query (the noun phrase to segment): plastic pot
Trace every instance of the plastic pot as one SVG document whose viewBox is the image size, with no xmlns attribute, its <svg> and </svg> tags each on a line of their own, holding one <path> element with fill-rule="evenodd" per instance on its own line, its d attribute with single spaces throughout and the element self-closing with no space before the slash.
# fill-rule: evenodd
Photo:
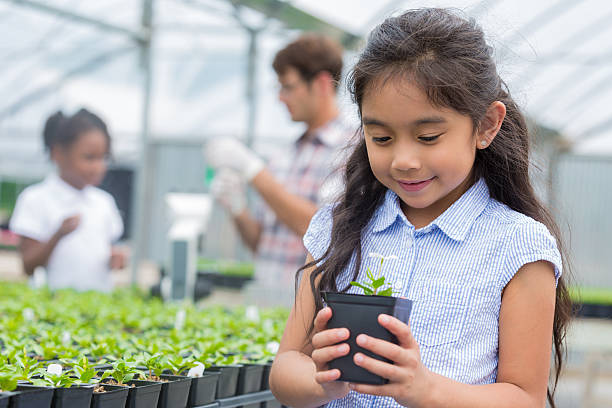
<svg viewBox="0 0 612 408">
<path fill-rule="evenodd" d="M 210 371 L 206 370 L 201 377 L 193 377 L 192 380 L 188 398 L 188 407 L 195 407 L 210 404 L 215 401 L 217 392 L 217 385 L 221 374 L 220 371 Z"/>
<path fill-rule="evenodd" d="M 67 388 L 55 388 L 51 408 L 81 408 L 90 406 L 93 392 L 93 386 L 88 385 L 86 386 L 74 386 Z"/>
<path fill-rule="evenodd" d="M 129 388 L 125 386 L 102 384 L 106 392 L 98 393 L 94 392 L 92 397 L 91 408 L 125 408 L 126 403 L 129 392 Z"/>
<path fill-rule="evenodd" d="M 328 306 L 332 309 L 332 316 L 326 327 L 331 328 L 348 328 L 350 336 L 347 342 L 350 348 L 349 353 L 345 356 L 332 360 L 328 366 L 333 369 L 339 369 L 341 373 L 339 380 L 358 383 L 375 384 L 383 384 L 387 382 L 385 379 L 366 370 L 354 364 L 354 354 L 359 352 L 382 361 L 389 362 L 388 360 L 360 347 L 356 343 L 356 337 L 361 333 L 397 344 L 397 338 L 378 323 L 378 315 L 383 314 L 391 315 L 407 323 L 412 306 L 412 301 L 408 299 L 384 296 L 363 295 L 331 292 L 323 292 L 323 297 Z"/>
<path fill-rule="evenodd" d="M 8 393 L 0 393 L 0 408 L 7 408 L 9 403 L 9 401 L 11 394 L 7 392 Z"/>
<path fill-rule="evenodd" d="M 230 365 L 226 366 L 212 366 L 206 370 L 220 373 L 219 379 L 217 385 L 216 398 L 218 399 L 230 397 L 235 396 L 237 392 L 238 378 L 240 369 L 243 365 Z"/>
<path fill-rule="evenodd" d="M 127 385 L 133 386 L 135 387 L 129 387 L 129 391 L 126 403 L 126 408 L 152 408 L 157 406 L 158 401 L 161 388 L 161 383 L 157 382 L 138 380 L 134 380 L 127 382 Z"/>
<path fill-rule="evenodd" d="M 264 369 L 262 375 L 262 379 L 260 389 L 262 391 L 271 389 L 270 388 L 269 381 L 270 371 L 271 373 L 272 362 L 269 362 L 264 365 Z"/>
<path fill-rule="evenodd" d="M 54 389 L 50 387 L 42 387 L 25 384 L 19 384 L 10 397 L 10 408 L 50 408 L 54 393 Z"/>
<path fill-rule="evenodd" d="M 169 380 L 166 382 L 161 382 L 161 389 L 157 406 L 159 408 L 186 408 L 190 389 L 193 380 L 189 377 L 183 376 L 168 375 L 162 374 L 160 379 Z"/>
</svg>

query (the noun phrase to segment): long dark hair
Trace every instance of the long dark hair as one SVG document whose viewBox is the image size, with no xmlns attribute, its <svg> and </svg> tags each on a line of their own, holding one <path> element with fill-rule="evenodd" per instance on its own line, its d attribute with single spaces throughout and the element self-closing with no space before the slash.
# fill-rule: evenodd
<svg viewBox="0 0 612 408">
<path fill-rule="evenodd" d="M 45 123 L 43 131 L 43 141 L 46 150 L 50 152 L 54 146 L 60 146 L 65 149 L 70 147 L 78 138 L 81 134 L 94 129 L 102 132 L 106 137 L 109 155 L 111 150 L 111 138 L 106 123 L 97 115 L 86 109 L 82 108 L 72 115 L 65 115 L 62 111 L 58 111 L 50 116 Z"/>
<path fill-rule="evenodd" d="M 506 116 L 498 134 L 486 149 L 477 149 L 474 167 L 474 179 L 483 178 L 488 186 L 491 197 L 513 209 L 545 224 L 555 237 L 563 258 L 564 272 L 557 285 L 553 333 L 555 368 L 555 383 L 547 393 L 549 403 L 555 408 L 553 397 L 565 354 L 564 341 L 567 325 L 571 316 L 571 303 L 564 278 L 569 268 L 559 229 L 551 215 L 536 197 L 529 178 L 529 132 L 524 116 L 510 95 L 507 87 L 498 74 L 492 56 L 492 49 L 487 45 L 481 28 L 472 20 L 467 20 L 448 10 L 431 8 L 408 11 L 401 15 L 387 19 L 370 33 L 366 47 L 349 75 L 348 86 L 360 113 L 364 94 L 387 80 L 405 79 L 422 89 L 434 105 L 451 108 L 471 118 L 474 129 L 478 129 L 490 104 L 499 100 L 506 105 Z M 361 264 L 361 236 L 363 230 L 384 198 L 386 189 L 373 175 L 369 163 L 364 139 L 362 135 L 348 161 L 344 174 L 346 189 L 332 212 L 333 220 L 330 245 L 324 255 L 301 269 L 316 266 L 309 278 L 316 305 L 315 314 L 322 308 L 321 290 L 346 291 L 349 287 L 337 288 L 336 280 L 354 255 L 356 260 L 352 280 L 356 280 Z"/>
</svg>

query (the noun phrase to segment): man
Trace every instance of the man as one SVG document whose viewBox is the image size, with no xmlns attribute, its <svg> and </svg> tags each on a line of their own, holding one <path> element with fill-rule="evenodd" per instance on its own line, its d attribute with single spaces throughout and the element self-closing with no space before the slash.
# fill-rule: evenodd
<svg viewBox="0 0 612 408">
<path fill-rule="evenodd" d="M 339 173 L 329 177 L 340 165 L 343 149 L 352 134 L 339 118 L 336 94 L 342 71 L 342 49 L 336 42 L 319 35 L 310 34 L 301 36 L 276 54 L 273 64 L 280 85 L 279 98 L 286 106 L 292 120 L 306 124 L 306 130 L 292 145 L 289 151 L 274 158 L 267 167 L 255 153 L 236 140 L 228 139 L 212 142 L 206 148 L 207 163 L 217 170 L 211 189 L 216 198 L 230 212 L 244 242 L 256 254 L 255 263 L 256 282 L 251 288 L 251 293 L 258 304 L 283 303 L 288 304 L 292 301 L 295 271 L 304 264 L 306 252 L 301 239 L 308 227 L 310 220 L 320 205 L 333 199 L 333 194 L 339 192 Z M 264 202 L 257 202 L 252 213 L 247 210 L 245 195 L 247 182 Z"/>
</svg>

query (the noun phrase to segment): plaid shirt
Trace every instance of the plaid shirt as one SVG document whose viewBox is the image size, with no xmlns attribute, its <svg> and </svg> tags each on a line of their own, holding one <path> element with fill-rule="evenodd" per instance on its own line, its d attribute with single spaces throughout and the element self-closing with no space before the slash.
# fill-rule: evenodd
<svg viewBox="0 0 612 408">
<path fill-rule="evenodd" d="M 285 154 L 278 154 L 268 163 L 268 168 L 286 190 L 290 192 L 320 205 L 330 202 L 341 189 L 341 171 L 337 171 L 343 163 L 346 156 L 346 147 L 352 135 L 351 131 L 338 117 L 310 134 L 305 133 L 295 142 Z M 255 264 L 256 283 L 252 285 L 258 288 L 257 299 L 267 299 L 273 303 L 288 304 L 293 300 L 294 276 L 298 268 L 304 265 L 306 257 L 306 251 L 302 241 L 302 237 L 297 235 L 281 222 L 261 198 L 257 197 L 254 209 L 254 216 L 262 224 L 262 231 L 256 255 Z M 261 293 L 266 290 L 270 293 Z"/>
</svg>

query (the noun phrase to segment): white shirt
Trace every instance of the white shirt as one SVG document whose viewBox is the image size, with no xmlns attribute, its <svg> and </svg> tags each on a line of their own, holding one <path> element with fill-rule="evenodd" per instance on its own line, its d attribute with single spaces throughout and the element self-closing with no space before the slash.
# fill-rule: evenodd
<svg viewBox="0 0 612 408">
<path fill-rule="evenodd" d="M 19 196 L 10 223 L 10 229 L 16 234 L 42 242 L 48 241 L 59 228 L 65 219 L 80 213 L 80 223 L 74 231 L 60 239 L 49 259 L 46 267 L 49 287 L 53 289 L 72 288 L 79 290 L 90 290 L 109 291 L 112 287 L 110 275 L 110 266 L 111 244 L 120 237 L 123 231 L 123 224 L 113 197 L 108 193 L 96 187 L 88 186 L 79 190 L 66 183 L 58 175 L 52 174 L 40 183 L 28 187 Z"/>
</svg>

